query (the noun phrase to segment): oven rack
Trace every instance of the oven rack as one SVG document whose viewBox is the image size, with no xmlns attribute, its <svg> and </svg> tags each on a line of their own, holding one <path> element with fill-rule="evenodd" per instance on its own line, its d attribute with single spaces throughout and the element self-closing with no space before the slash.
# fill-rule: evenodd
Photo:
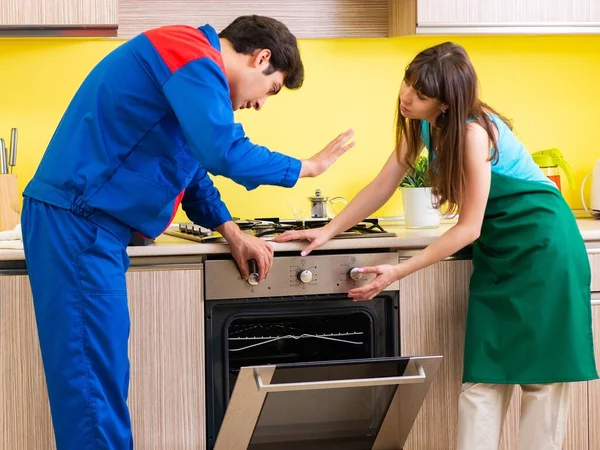
<svg viewBox="0 0 600 450">
<path fill-rule="evenodd" d="M 341 339 L 342 337 L 346 337 L 363 335 L 363 332 L 345 332 L 341 333 L 314 334 L 306 333 L 299 335 L 290 334 L 279 336 L 262 336 L 240 337 L 229 337 L 228 341 L 245 341 L 258 340 L 262 341 L 244 347 L 233 349 L 229 349 L 230 352 L 237 352 L 245 350 L 285 339 L 292 339 L 296 340 L 310 338 L 314 338 L 327 340 L 344 343 L 352 345 L 363 345 L 362 341 L 359 342 L 346 339 Z"/>
</svg>

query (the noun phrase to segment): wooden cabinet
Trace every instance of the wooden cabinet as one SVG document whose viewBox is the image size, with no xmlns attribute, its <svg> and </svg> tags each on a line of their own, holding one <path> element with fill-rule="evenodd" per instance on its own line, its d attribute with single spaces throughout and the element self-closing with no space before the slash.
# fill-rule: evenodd
<svg viewBox="0 0 600 450">
<path fill-rule="evenodd" d="M 589 391 L 588 403 L 589 413 L 589 450 L 600 449 L 600 380 L 596 380 L 588 383 Z M 600 372 L 600 290 L 593 295 L 593 304 L 592 313 L 594 340 L 595 354 L 598 371 Z"/>
<path fill-rule="evenodd" d="M 266 15 L 282 20 L 298 38 L 382 37 L 421 34 L 455 34 L 474 33 L 509 34 L 530 33 L 600 33 L 600 3 L 596 0 L 574 0 L 567 2 L 560 0 L 456 0 L 441 2 L 437 0 L 298 0 L 250 2 L 246 0 L 228 0 L 226 9 L 221 0 L 174 0 L 170 1 L 144 0 L 119 0 L 118 13 L 119 37 L 130 38 L 150 28 L 177 23 L 197 26 L 210 22 L 218 32 L 237 16 L 251 14 Z"/>
<path fill-rule="evenodd" d="M 136 448 L 152 450 L 183 449 L 205 449 L 204 360 L 203 273 L 201 264 L 176 267 L 172 270 L 167 267 L 132 267 L 127 275 L 131 323 L 129 354 L 131 363 L 129 401 L 133 431 Z M 54 438 L 28 277 L 24 275 L 0 275 L 0 400 L 0 450 L 36 449 L 55 450 Z"/>
<path fill-rule="evenodd" d="M 127 275 L 131 322 L 130 353 L 131 367 L 130 406 L 135 447 L 142 449 L 205 449 L 204 357 L 203 272 L 199 265 L 173 270 L 150 270 L 133 267 Z"/>
<path fill-rule="evenodd" d="M 285 0 L 264 0 L 260 2 L 250 2 L 246 0 L 232 0 L 225 2 L 218 0 L 177 0 L 167 1 L 129 0 L 119 0 L 119 37 L 130 38 L 149 28 L 180 23 L 194 26 L 198 26 L 209 23 L 219 32 L 234 19 L 241 15 L 255 14 L 273 17 L 284 22 L 293 33 L 299 38 L 352 37 L 384 37 L 388 35 L 388 0 Z"/>
<path fill-rule="evenodd" d="M 117 21 L 117 6 L 118 0 L 2 0 L 0 4 L 0 35 L 6 35 L 12 33 L 16 35 L 54 34 L 67 36 L 78 35 L 116 35 Z M 41 27 L 54 29 L 54 31 L 47 30 L 40 32 Z"/>
<path fill-rule="evenodd" d="M 37 449 L 50 450 L 55 449 L 54 438 L 43 369 L 39 346 L 28 275 L 0 275 L 0 449 Z"/>
<path fill-rule="evenodd" d="M 435 0 L 417 0 L 417 33 L 510 33 L 597 33 L 600 29 L 600 3 L 596 0 L 574 0 L 567 2 L 560 0 L 457 0 L 442 2 Z"/>
<path fill-rule="evenodd" d="M 591 282 L 591 290 L 594 292 L 600 292 L 600 253 L 599 253 L 589 255 L 590 261 L 592 281 Z"/>
<path fill-rule="evenodd" d="M 588 446 L 588 438 L 590 429 L 588 405 L 588 392 L 589 382 L 571 383 L 570 394 L 570 406 L 567 430 L 563 450 L 585 450 L 589 448 L 591 450 L 598 447 Z"/>
<path fill-rule="evenodd" d="M 594 342 L 594 348 L 597 368 L 600 373 L 600 253 L 590 254 L 590 260 L 592 279 L 592 315 Z M 588 383 L 588 398 L 587 400 L 589 428 L 589 450 L 600 449 L 600 380 L 595 380 Z"/>
<path fill-rule="evenodd" d="M 443 355 L 443 360 L 432 384 L 404 448 L 406 450 L 434 450 L 455 448 L 458 400 L 461 389 L 463 350 L 469 280 L 472 270 L 471 260 L 444 261 L 424 269 L 400 281 L 400 315 L 401 355 Z"/>
</svg>

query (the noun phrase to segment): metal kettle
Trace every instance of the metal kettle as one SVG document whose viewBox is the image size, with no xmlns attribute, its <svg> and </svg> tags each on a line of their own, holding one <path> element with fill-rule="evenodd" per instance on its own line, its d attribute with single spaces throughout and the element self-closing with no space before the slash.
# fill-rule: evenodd
<svg viewBox="0 0 600 450">
<path fill-rule="evenodd" d="M 309 197 L 308 198 L 310 202 L 310 214 L 311 218 L 326 218 L 335 216 L 335 212 L 329 207 L 334 205 L 336 201 L 347 205 L 347 202 L 345 198 L 340 196 L 329 199 L 328 197 L 323 197 L 320 189 L 315 190 L 315 196 Z"/>
</svg>

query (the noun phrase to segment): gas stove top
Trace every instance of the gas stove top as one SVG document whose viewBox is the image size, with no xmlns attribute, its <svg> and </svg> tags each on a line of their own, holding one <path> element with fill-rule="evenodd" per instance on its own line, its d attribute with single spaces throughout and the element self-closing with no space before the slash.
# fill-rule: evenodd
<svg viewBox="0 0 600 450">
<path fill-rule="evenodd" d="M 264 219 L 244 220 L 235 220 L 235 223 L 245 232 L 266 240 L 271 240 L 280 234 L 288 230 L 302 230 L 318 228 L 325 226 L 331 219 L 293 219 L 265 218 Z M 197 242 L 206 243 L 226 242 L 219 233 L 189 222 L 190 223 L 180 223 L 178 228 L 172 228 L 166 231 L 165 234 Z M 368 218 L 346 231 L 334 237 L 334 239 L 357 238 L 386 237 L 396 237 L 395 233 L 388 232 L 383 229 L 376 218 Z"/>
</svg>

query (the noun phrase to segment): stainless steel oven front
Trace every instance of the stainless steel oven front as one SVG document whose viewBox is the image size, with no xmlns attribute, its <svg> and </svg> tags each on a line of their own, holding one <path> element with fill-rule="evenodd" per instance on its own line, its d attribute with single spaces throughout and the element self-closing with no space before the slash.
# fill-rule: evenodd
<svg viewBox="0 0 600 450">
<path fill-rule="evenodd" d="M 363 266 L 399 263 L 396 252 L 353 252 L 304 256 L 276 256 L 269 278 L 259 285 L 250 284 L 241 278 L 232 259 L 208 259 L 205 263 L 205 279 L 207 446 L 209 450 L 333 449 L 344 450 L 401 449 L 440 361 L 440 357 L 400 357 L 399 344 L 398 283 L 393 284 L 370 302 L 355 302 L 347 296 L 348 289 L 367 283 L 372 277 L 362 276 L 353 269 Z"/>
</svg>

